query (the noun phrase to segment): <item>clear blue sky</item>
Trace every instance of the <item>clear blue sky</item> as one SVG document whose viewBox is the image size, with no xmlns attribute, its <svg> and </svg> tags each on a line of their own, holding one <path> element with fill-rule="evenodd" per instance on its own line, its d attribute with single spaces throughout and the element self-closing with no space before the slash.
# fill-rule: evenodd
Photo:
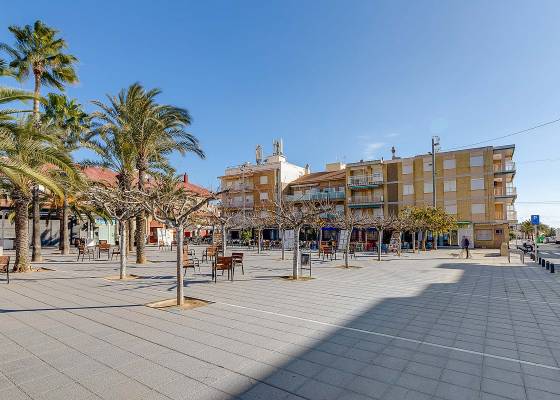
<svg viewBox="0 0 560 400">
<path fill-rule="evenodd" d="M 173 159 L 179 172 L 188 171 L 193 182 L 214 187 L 225 166 L 254 159 L 254 146 L 260 142 L 269 153 L 273 138 L 283 137 L 288 160 L 301 165 L 308 163 L 315 172 L 334 160 L 350 162 L 365 158 L 390 157 L 390 145 L 396 145 L 398 155 L 407 156 L 429 151 L 431 134 L 439 134 L 444 149 L 505 134 L 560 117 L 560 3 L 556 1 L 310 1 L 100 1 L 28 1 L 2 3 L 0 41 L 13 41 L 6 30 L 9 24 L 23 25 L 39 19 L 60 30 L 80 62 L 78 69 L 81 83 L 67 92 L 85 104 L 115 92 L 135 81 L 164 90 L 160 100 L 188 108 L 195 119 L 191 131 L 199 137 L 208 157 L 202 161 L 191 156 Z M 560 200 L 559 161 L 528 163 L 522 161 L 560 157 L 560 123 L 534 132 L 491 144 L 516 143 L 518 166 L 517 183 L 520 202 Z M 560 226 L 560 206 L 518 204 L 520 218 L 539 212 L 544 222 Z"/>
</svg>

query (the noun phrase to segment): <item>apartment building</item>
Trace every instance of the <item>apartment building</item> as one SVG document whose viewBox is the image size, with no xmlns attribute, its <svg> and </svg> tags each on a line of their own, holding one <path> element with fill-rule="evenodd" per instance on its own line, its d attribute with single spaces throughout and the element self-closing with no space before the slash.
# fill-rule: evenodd
<svg viewBox="0 0 560 400">
<path fill-rule="evenodd" d="M 515 145 L 491 146 L 436 153 L 435 162 L 435 175 L 436 205 L 456 217 L 460 228 L 450 235 L 444 235 L 438 239 L 441 244 L 457 245 L 465 235 L 475 247 L 488 248 L 497 248 L 504 242 L 509 240 L 509 225 L 516 223 L 517 217 L 515 209 L 516 190 L 513 182 L 516 170 L 513 158 Z M 393 159 L 382 161 L 384 186 L 375 188 L 384 195 L 383 212 L 387 214 L 396 214 L 407 205 L 433 205 L 432 154 L 425 154 L 407 158 L 398 158 L 393 154 Z M 350 175 L 347 184 L 351 184 Z"/>
<path fill-rule="evenodd" d="M 224 175 L 219 177 L 222 189 L 227 189 L 227 193 L 221 196 L 222 206 L 226 212 L 232 213 L 245 210 L 250 212 L 272 207 L 281 200 L 282 193 L 288 184 L 309 172 L 308 168 L 289 163 L 283 152 L 283 144 L 281 140 L 274 140 L 272 155 L 263 158 L 261 145 L 257 146 L 255 153 L 255 163 L 246 163 L 236 166 L 226 168 Z M 278 240 L 278 229 L 268 229 L 263 232 L 263 239 Z M 231 239 L 239 239 L 239 231 L 234 229 L 230 231 Z"/>
</svg>

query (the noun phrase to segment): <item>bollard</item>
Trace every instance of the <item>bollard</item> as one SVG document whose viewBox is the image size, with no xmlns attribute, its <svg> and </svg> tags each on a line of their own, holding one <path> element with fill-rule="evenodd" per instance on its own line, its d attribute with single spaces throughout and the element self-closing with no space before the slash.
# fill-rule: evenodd
<svg viewBox="0 0 560 400">
<path fill-rule="evenodd" d="M 530 256 L 531 260 L 534 260 L 535 258 L 533 253 L 530 253 Z"/>
<path fill-rule="evenodd" d="M 550 270 L 550 262 L 548 261 L 545 262 L 546 268 L 546 270 Z"/>
<path fill-rule="evenodd" d="M 545 260 L 543 259 L 541 259 L 541 263 L 542 267 L 545 267 L 546 263 L 545 265 Z"/>
<path fill-rule="evenodd" d="M 555 268 L 554 263 L 550 263 L 550 273 L 555 273 Z"/>
</svg>

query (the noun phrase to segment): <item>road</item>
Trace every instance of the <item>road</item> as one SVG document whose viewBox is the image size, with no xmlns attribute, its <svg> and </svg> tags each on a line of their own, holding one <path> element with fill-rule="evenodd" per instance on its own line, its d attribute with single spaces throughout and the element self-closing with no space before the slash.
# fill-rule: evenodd
<svg viewBox="0 0 560 400">
<path fill-rule="evenodd" d="M 538 252 L 540 257 L 547 259 L 560 259 L 560 245 L 552 244 L 540 244 L 538 247 Z"/>
</svg>

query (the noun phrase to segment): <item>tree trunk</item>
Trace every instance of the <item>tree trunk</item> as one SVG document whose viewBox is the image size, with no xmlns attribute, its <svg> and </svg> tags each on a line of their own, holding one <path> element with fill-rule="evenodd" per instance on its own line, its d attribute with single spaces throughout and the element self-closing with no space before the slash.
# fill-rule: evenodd
<svg viewBox="0 0 560 400">
<path fill-rule="evenodd" d="M 34 89 L 33 110 L 33 117 L 35 121 L 35 123 L 39 123 L 40 116 L 39 111 L 40 96 L 41 78 L 41 74 L 39 73 L 35 73 L 34 71 Z"/>
<path fill-rule="evenodd" d="M 127 222 L 127 236 L 128 234 L 127 241 L 127 245 L 128 249 L 127 255 L 129 251 L 130 252 L 134 251 L 134 236 L 135 232 L 134 221 L 135 223 L 134 218 L 130 218 Z"/>
<path fill-rule="evenodd" d="M 318 256 L 320 256 L 322 237 L 322 227 L 319 227 L 318 244 Z"/>
<path fill-rule="evenodd" d="M 261 252 L 261 230 L 259 229 L 257 229 L 257 251 L 259 255 Z"/>
<path fill-rule="evenodd" d="M 416 249 L 416 232 L 414 230 L 410 233 L 412 233 L 412 246 L 413 254 L 415 253 Z"/>
<path fill-rule="evenodd" d="M 183 261 L 183 239 L 182 241 L 184 229 L 181 225 L 181 227 L 176 228 L 176 237 L 182 239 L 177 241 L 177 263 L 176 267 L 177 277 L 177 305 L 180 306 L 184 304 L 183 285 L 182 265 Z"/>
<path fill-rule="evenodd" d="M 294 232 L 294 239 L 293 260 L 293 279 L 299 279 L 300 261 L 299 236 L 301 228 L 302 227 L 295 227 Z"/>
<path fill-rule="evenodd" d="M 126 277 L 126 273 L 127 253 L 126 255 L 127 247 L 126 245 L 127 241 L 127 231 L 126 226 L 128 222 L 120 220 L 119 223 L 120 236 L 119 238 L 120 260 L 119 258 L 120 264 L 120 279 L 124 279 Z"/>
<path fill-rule="evenodd" d="M 438 236 L 437 234 L 433 232 L 432 234 L 433 240 L 433 241 L 434 247 L 433 245 L 434 250 L 437 250 L 437 236 Z"/>
<path fill-rule="evenodd" d="M 423 231 L 422 246 L 422 250 L 425 251 L 426 251 L 427 232 L 427 230 L 425 230 Z"/>
<path fill-rule="evenodd" d="M 353 229 L 352 227 L 348 232 L 347 237 L 346 243 L 345 262 L 345 267 L 348 268 L 349 268 L 349 262 L 348 262 L 350 247 L 350 242 Z"/>
<path fill-rule="evenodd" d="M 399 239 L 397 249 L 397 254 L 400 258 L 401 254 L 402 240 L 403 234 L 402 232 L 399 232 Z"/>
<path fill-rule="evenodd" d="M 379 229 L 381 230 L 378 230 L 378 261 L 382 260 L 381 259 L 381 253 L 383 237 L 383 229 Z"/>
<path fill-rule="evenodd" d="M 36 186 L 33 191 L 33 221 L 32 244 L 32 261 L 37 262 L 42 261 L 41 248 L 41 240 L 40 217 L 40 205 L 39 190 Z"/>
<path fill-rule="evenodd" d="M 30 200 L 25 197 L 14 197 L 15 219 L 15 247 L 16 253 L 13 271 L 16 272 L 24 272 L 29 271 L 30 267 L 29 252 L 28 222 L 29 206 Z"/>
<path fill-rule="evenodd" d="M 70 254 L 70 241 L 68 225 L 69 225 L 69 211 L 68 200 L 66 194 L 65 194 L 63 199 L 62 220 L 60 228 L 61 246 L 62 246 L 61 251 L 62 255 L 66 255 Z"/>
<path fill-rule="evenodd" d="M 136 228 L 135 232 L 136 240 L 136 264 L 142 264 L 146 263 L 145 244 L 146 230 L 145 217 L 145 213 L 142 209 L 138 214 L 136 218 Z M 140 191 L 144 191 L 145 177 L 145 168 L 141 166 L 138 170 L 138 187 Z"/>
<path fill-rule="evenodd" d="M 225 224 L 221 226 L 222 236 L 222 256 L 226 257 L 226 237 L 227 231 L 226 233 L 226 228 Z"/>
<path fill-rule="evenodd" d="M 281 259 L 284 260 L 285 258 L 285 229 L 282 228 L 281 231 Z"/>
</svg>

